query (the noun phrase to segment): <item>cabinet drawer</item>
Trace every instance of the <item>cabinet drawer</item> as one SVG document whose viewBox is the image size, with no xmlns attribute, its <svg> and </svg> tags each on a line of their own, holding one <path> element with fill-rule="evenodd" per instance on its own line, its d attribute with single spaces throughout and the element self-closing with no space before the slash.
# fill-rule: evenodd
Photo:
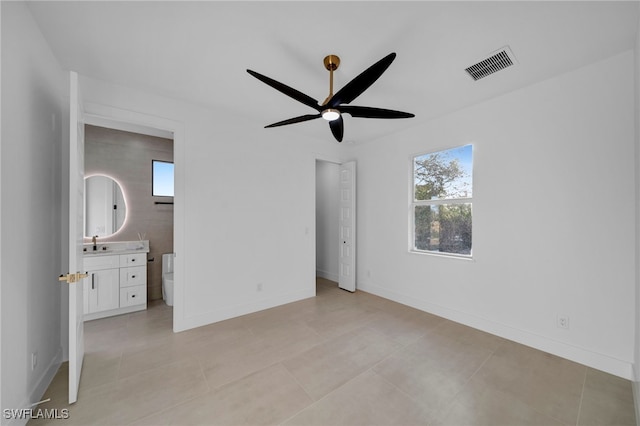
<svg viewBox="0 0 640 426">
<path fill-rule="evenodd" d="M 147 274 L 147 269 L 146 265 L 142 265 L 144 266 L 139 266 L 123 268 L 120 268 L 120 288 L 126 287 L 145 284 L 146 286 Z"/>
<path fill-rule="evenodd" d="M 98 256 L 84 257 L 83 259 L 83 263 L 85 271 L 94 271 L 106 269 L 111 269 L 120 267 L 120 256 L 116 255 L 96 255 Z"/>
<path fill-rule="evenodd" d="M 119 266 L 122 267 L 129 267 L 133 266 L 146 265 L 146 257 L 147 257 L 146 253 L 135 253 L 137 254 L 132 254 L 120 255 L 120 259 Z"/>
<path fill-rule="evenodd" d="M 142 304 L 146 304 L 146 285 L 139 285 L 120 289 L 120 308 Z"/>
</svg>

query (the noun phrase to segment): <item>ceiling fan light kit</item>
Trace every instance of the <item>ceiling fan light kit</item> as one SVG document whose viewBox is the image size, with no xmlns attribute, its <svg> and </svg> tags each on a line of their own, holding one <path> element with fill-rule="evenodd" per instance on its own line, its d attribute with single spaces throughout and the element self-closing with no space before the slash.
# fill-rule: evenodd
<svg viewBox="0 0 640 426">
<path fill-rule="evenodd" d="M 333 92 L 333 72 L 339 68 L 340 58 L 335 55 L 329 55 L 324 58 L 324 65 L 330 74 L 329 95 L 322 104 L 309 96 L 299 91 L 254 71 L 247 69 L 248 73 L 259 80 L 284 94 L 316 110 L 319 114 L 308 114 L 277 122 L 264 127 L 268 128 L 275 127 L 307 121 L 322 117 L 329 122 L 330 130 L 338 142 L 342 141 L 344 130 L 342 114 L 348 114 L 353 117 L 390 119 L 414 117 L 414 114 L 405 112 L 372 107 L 354 106 L 348 105 L 374 83 L 386 70 L 396 57 L 396 53 L 391 53 L 374 64 L 353 79 L 335 94 Z"/>
<path fill-rule="evenodd" d="M 322 111 L 322 118 L 323 118 L 328 121 L 332 121 L 338 119 L 340 116 L 340 112 L 336 109 L 329 108 Z"/>
</svg>

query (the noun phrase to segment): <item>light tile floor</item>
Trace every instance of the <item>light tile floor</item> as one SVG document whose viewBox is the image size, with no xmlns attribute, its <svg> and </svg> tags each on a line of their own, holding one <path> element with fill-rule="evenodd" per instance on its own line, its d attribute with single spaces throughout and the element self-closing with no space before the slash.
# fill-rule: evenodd
<svg viewBox="0 0 640 426">
<path fill-rule="evenodd" d="M 363 292 L 346 293 L 329 281 L 318 279 L 317 297 L 176 334 L 171 331 L 172 309 L 159 302 L 150 303 L 149 310 L 85 323 L 86 353 L 78 403 L 67 405 L 67 364 L 63 364 L 44 397 L 52 400 L 41 408 L 69 408 L 69 419 L 56 421 L 66 425 L 199 425 L 635 425 L 631 382 Z M 31 421 L 32 426 L 48 422 L 40 419 Z"/>
</svg>

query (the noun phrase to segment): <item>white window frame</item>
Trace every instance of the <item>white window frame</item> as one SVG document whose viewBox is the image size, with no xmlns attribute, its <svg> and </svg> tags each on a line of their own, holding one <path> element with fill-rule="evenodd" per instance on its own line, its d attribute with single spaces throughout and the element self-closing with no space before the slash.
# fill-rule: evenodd
<svg viewBox="0 0 640 426">
<path fill-rule="evenodd" d="M 173 198 L 175 193 L 175 165 L 173 161 L 152 159 L 151 175 L 152 175 L 151 183 L 151 187 L 152 197 L 156 197 Z M 167 164 L 172 164 L 172 169 L 171 176 L 173 185 L 171 189 L 173 193 L 169 194 L 155 194 L 156 184 L 156 176 L 155 165 L 156 163 Z"/>
<path fill-rule="evenodd" d="M 409 215 L 409 253 L 433 256 L 450 257 L 454 258 L 472 260 L 473 258 L 473 237 L 472 238 L 471 250 L 469 254 L 452 253 L 437 251 L 423 250 L 415 248 L 415 210 L 417 206 L 449 205 L 454 204 L 470 204 L 472 213 L 471 218 L 471 227 L 473 235 L 474 223 L 473 206 L 474 166 L 473 157 L 476 146 L 472 143 L 466 143 L 460 145 L 423 152 L 411 155 L 409 159 L 410 166 L 409 171 L 410 176 L 409 181 L 410 186 L 409 193 L 409 207 L 408 211 Z M 431 200 L 416 200 L 415 193 L 415 161 L 417 157 L 434 154 L 468 146 L 469 144 L 472 148 L 472 156 L 471 179 L 472 197 L 450 198 L 446 198 Z"/>
</svg>

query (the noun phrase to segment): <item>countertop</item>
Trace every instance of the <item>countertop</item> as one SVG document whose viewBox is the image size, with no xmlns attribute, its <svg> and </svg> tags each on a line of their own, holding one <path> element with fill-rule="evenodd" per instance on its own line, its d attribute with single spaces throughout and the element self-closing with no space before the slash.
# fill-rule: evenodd
<svg viewBox="0 0 640 426">
<path fill-rule="evenodd" d="M 141 241 L 121 241 L 100 243 L 96 244 L 97 250 L 93 251 L 93 243 L 83 243 L 83 257 L 90 257 L 112 255 L 118 255 L 142 253 L 149 253 L 149 240 L 143 240 Z"/>
</svg>

